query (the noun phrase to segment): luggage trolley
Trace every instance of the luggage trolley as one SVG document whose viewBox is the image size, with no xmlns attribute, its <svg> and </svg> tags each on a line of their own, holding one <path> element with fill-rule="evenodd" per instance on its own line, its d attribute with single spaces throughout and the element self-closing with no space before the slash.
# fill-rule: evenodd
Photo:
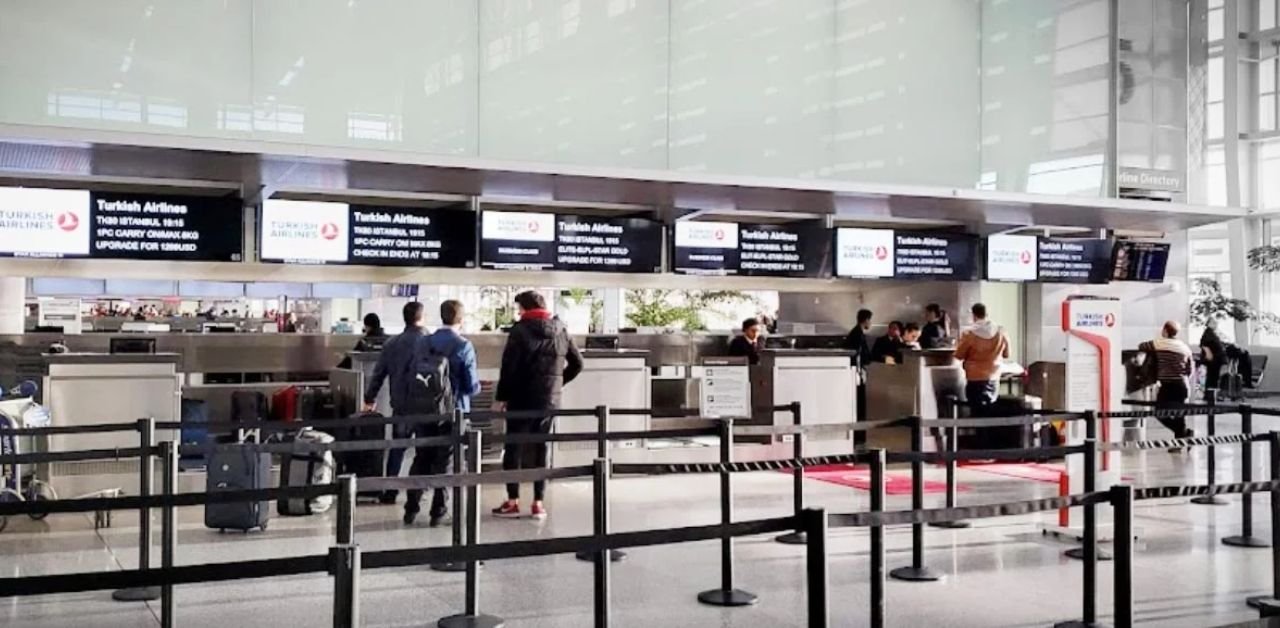
<svg viewBox="0 0 1280 628">
<path fill-rule="evenodd" d="M 6 433 L 6 431 L 26 427 L 47 427 L 50 423 L 48 411 L 34 401 L 34 396 L 38 390 L 34 383 L 27 381 L 9 391 L 7 396 L 0 394 L 0 454 L 19 454 L 25 451 L 48 451 L 47 436 L 22 436 Z M 57 494 L 45 477 L 41 479 L 38 465 L 29 465 L 0 463 L 0 502 L 21 501 L 57 500 Z M 0 514 L 0 532 L 7 528 L 8 518 Z M 28 515 L 34 520 L 42 520 L 49 513 L 35 513 Z"/>
</svg>

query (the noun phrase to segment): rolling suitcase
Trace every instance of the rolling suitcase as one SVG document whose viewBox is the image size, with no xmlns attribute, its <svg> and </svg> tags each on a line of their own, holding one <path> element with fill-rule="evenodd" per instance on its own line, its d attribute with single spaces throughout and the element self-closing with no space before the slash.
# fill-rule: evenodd
<svg viewBox="0 0 1280 628">
<path fill-rule="evenodd" d="M 219 492 L 267 488 L 270 481 L 272 457 L 269 453 L 252 452 L 243 447 L 230 450 L 212 452 L 208 466 L 206 492 Z M 267 529 L 270 512 L 270 501 L 243 502 L 206 504 L 204 515 L 206 527 L 223 531 L 230 529 L 248 532 L 254 528 Z"/>
<path fill-rule="evenodd" d="M 208 408 L 207 403 L 203 400 L 183 398 L 181 402 L 181 416 L 182 426 L 180 431 L 181 445 L 198 446 L 205 445 L 209 438 L 208 429 L 203 425 L 209 423 Z M 186 470 L 203 468 L 206 464 L 206 458 L 204 454 L 186 454 L 181 456 L 179 464 L 181 469 Z"/>
<path fill-rule="evenodd" d="M 334 481 L 335 462 L 333 451 L 322 452 L 288 453 L 282 454 L 280 482 L 281 488 L 330 484 Z M 326 512 L 333 506 L 334 495 L 322 495 L 310 499 L 300 498 L 279 499 L 277 503 L 277 510 L 280 515 L 289 516 L 304 516 Z M 334 442 L 334 438 L 323 432 L 307 429 L 292 438 L 294 442 L 314 444 L 328 444 Z"/>
<path fill-rule="evenodd" d="M 329 389 L 321 387 L 305 387 L 300 390 L 298 398 L 296 418 L 304 420 L 321 419 L 338 419 L 333 396 Z"/>
<path fill-rule="evenodd" d="M 298 406 L 300 391 L 299 387 L 291 385 L 276 391 L 271 395 L 270 406 L 272 419 L 276 421 L 292 421 L 299 418 Z"/>
<path fill-rule="evenodd" d="M 247 440 L 245 432 L 250 431 L 257 436 L 257 430 L 254 424 L 264 421 L 269 417 L 267 399 L 263 393 L 256 391 L 237 391 L 232 393 L 231 400 L 231 414 L 230 421 L 247 425 L 240 430 L 241 434 L 223 434 L 219 440 L 223 442 L 234 442 Z"/>
<path fill-rule="evenodd" d="M 336 453 L 337 475 L 351 474 L 360 477 L 384 477 L 386 468 L 386 450 L 373 450 L 369 451 L 349 451 Z M 335 439 L 341 442 L 364 441 L 386 441 L 386 424 L 366 424 L 335 430 Z M 382 418 L 381 413 L 357 413 L 352 419 L 369 418 Z M 381 493 L 377 491 L 358 492 L 358 497 L 369 498 L 378 498 Z"/>
</svg>

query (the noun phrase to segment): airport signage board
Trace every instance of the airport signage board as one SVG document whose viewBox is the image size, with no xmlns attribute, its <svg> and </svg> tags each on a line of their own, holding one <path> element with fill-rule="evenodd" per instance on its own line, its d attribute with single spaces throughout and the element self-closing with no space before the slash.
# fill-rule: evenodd
<svg viewBox="0 0 1280 628">
<path fill-rule="evenodd" d="M 0 191 L 0 256 L 21 257 L 121 259 L 157 261 L 240 261 L 242 252 L 241 203 L 238 198 L 147 194 L 55 189 L 2 187 Z"/>
<path fill-rule="evenodd" d="M 1094 239 L 1067 239 L 1039 238 L 1038 247 L 1038 281 L 1049 283 L 1105 284 L 1109 281 L 1111 270 L 1112 244 L 1110 240 Z"/>
<path fill-rule="evenodd" d="M 815 224 L 743 224 L 724 222 L 679 221 L 675 224 L 673 268 L 677 273 L 690 274 L 812 278 L 830 277 L 831 272 L 831 250 L 829 230 Z"/>
<path fill-rule="evenodd" d="M 474 213 L 461 204 L 433 208 L 363 205 L 330 202 L 269 199 L 263 202 L 259 228 L 260 259 L 265 262 L 386 266 L 474 268 L 475 230 Z"/>
<path fill-rule="evenodd" d="M 1115 281 L 1128 281 L 1160 283 L 1164 281 L 1171 247 L 1169 243 L 1133 241 L 1117 241 L 1114 247 L 1111 262 L 1111 279 Z"/>
<path fill-rule="evenodd" d="M 486 211 L 482 213 L 481 264 L 484 268 L 516 270 L 548 270 L 594 272 L 648 273 L 661 272 L 662 229 L 659 223 L 645 219 L 600 217 L 564 214 L 498 211 Z"/>
<path fill-rule="evenodd" d="M 970 235 L 938 232 L 901 232 L 887 229 L 837 228 L 836 233 L 836 275 L 843 277 L 923 280 L 951 280 L 966 281 L 976 278 L 976 239 Z"/>
<path fill-rule="evenodd" d="M 1039 272 L 1038 261 L 1039 245 L 1037 236 L 1015 235 L 996 235 L 986 239 L 986 279 L 993 281 L 1036 281 Z"/>
</svg>

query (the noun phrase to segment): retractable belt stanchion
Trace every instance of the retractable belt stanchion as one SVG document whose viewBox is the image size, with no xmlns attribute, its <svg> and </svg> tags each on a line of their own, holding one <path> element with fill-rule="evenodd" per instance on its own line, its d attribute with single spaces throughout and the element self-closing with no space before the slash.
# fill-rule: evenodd
<svg viewBox="0 0 1280 628">
<path fill-rule="evenodd" d="M 885 562 L 884 529 L 883 525 L 873 525 L 870 529 L 870 599 L 869 603 L 871 628 L 885 628 Z M 870 474 L 871 478 L 870 511 L 874 513 L 884 512 L 885 503 L 885 450 L 881 449 L 870 450 Z"/>
<path fill-rule="evenodd" d="M 758 597 L 752 593 L 734 588 L 734 540 L 726 529 L 721 538 L 721 587 L 698 593 L 698 602 L 709 605 L 734 607 L 753 605 L 758 602 Z M 727 526 L 732 523 L 733 515 L 732 473 L 725 467 L 720 473 L 720 498 L 721 524 Z M 726 464 L 733 462 L 733 419 L 723 419 L 720 428 L 720 461 Z"/>
<path fill-rule="evenodd" d="M 1280 489 L 1273 488 L 1270 493 L 1272 561 L 1272 596 L 1255 596 L 1247 599 L 1248 605 L 1258 609 L 1262 617 L 1280 617 L 1280 525 L 1276 524 L 1280 521 Z M 1270 481 L 1275 482 L 1280 480 L 1280 432 L 1273 431 L 1268 434 Z"/>
<path fill-rule="evenodd" d="M 1082 559 L 1082 619 L 1056 623 L 1054 628 L 1087 628 L 1103 626 L 1097 619 L 1097 566 L 1098 558 L 1096 505 L 1088 502 L 1084 507 L 1084 517 L 1083 544 L 1081 549 Z M 1096 464 L 1097 444 L 1093 438 L 1086 438 L 1084 442 L 1085 465 L 1093 470 Z M 1095 474 L 1087 471 L 1085 492 L 1091 493 L 1096 489 L 1090 480 Z"/>
<path fill-rule="evenodd" d="M 957 460 L 950 456 L 945 462 L 946 484 L 945 504 L 947 508 L 956 508 L 956 472 Z M 943 430 L 944 451 L 950 454 L 954 454 L 958 447 L 957 442 L 957 428 L 954 423 Z M 935 522 L 928 524 L 934 527 L 948 529 L 961 529 L 970 527 L 970 523 L 963 520 L 953 520 Z M 949 396 L 951 408 L 951 417 L 953 421 L 959 419 L 959 407 L 958 400 L 953 396 Z"/>
<path fill-rule="evenodd" d="M 1229 546 L 1249 548 L 1262 548 L 1269 547 L 1267 540 L 1253 535 L 1253 493 L 1246 492 L 1241 495 L 1241 534 L 1223 538 L 1222 543 Z M 1246 440 L 1241 443 L 1241 482 L 1246 483 L 1252 482 L 1253 476 L 1253 441 Z M 1242 423 L 1241 432 L 1249 437 L 1253 434 L 1252 425 L 1253 410 L 1250 405 L 1243 405 L 1239 407 Z"/>
<path fill-rule="evenodd" d="M 1114 531 L 1114 557 L 1113 596 L 1115 628 L 1132 628 L 1133 622 L 1132 578 L 1133 560 L 1133 488 L 1127 485 L 1116 485 L 1110 488 L 1110 501 L 1113 509 Z"/>
<path fill-rule="evenodd" d="M 464 613 L 443 618 L 438 621 L 437 628 L 498 628 L 504 625 L 504 620 L 496 616 L 481 614 L 479 608 L 478 565 L 477 561 L 467 561 L 465 581 L 465 608 Z M 471 485 L 466 489 L 466 519 L 467 533 L 466 544 L 471 547 L 480 543 L 480 506 L 479 485 Z M 481 435 L 476 431 L 471 431 L 467 433 L 466 452 L 468 466 L 473 469 L 480 469 Z"/>
<path fill-rule="evenodd" d="M 594 578 L 594 592 L 593 603 L 595 628 L 607 628 L 610 623 L 610 567 L 611 559 L 609 550 L 594 552 L 593 574 Z M 602 458 L 594 460 L 593 471 L 593 533 L 597 539 L 602 540 L 609 534 L 608 489 L 610 470 L 609 460 Z"/>
<path fill-rule="evenodd" d="M 912 562 L 910 566 L 897 568 L 889 572 L 890 577 L 899 580 L 914 582 L 930 582 L 940 580 L 943 576 L 924 565 L 924 523 L 912 523 Z M 924 462 L 918 457 L 911 462 L 912 472 L 912 510 L 924 510 L 923 484 Z M 910 420 L 913 453 L 919 454 L 923 453 L 923 427 L 921 417 L 913 416 Z"/>
<path fill-rule="evenodd" d="M 1098 471 L 1097 450 L 1097 429 L 1098 415 L 1093 411 L 1086 411 L 1083 418 L 1086 428 L 1086 444 L 1090 444 L 1085 449 L 1082 454 L 1084 461 L 1084 492 L 1092 492 L 1097 490 L 1097 475 Z M 1084 546 L 1064 551 L 1064 556 L 1079 560 L 1086 560 L 1086 552 Z M 1107 561 L 1112 559 L 1111 555 L 1097 545 L 1096 536 L 1093 545 L 1093 556 L 1098 560 Z M 1090 517 L 1096 517 L 1095 505 L 1087 503 L 1084 507 L 1085 517 L 1085 533 L 1087 536 Z M 1088 543 L 1087 539 L 1082 539 L 1083 543 Z"/>
<path fill-rule="evenodd" d="M 176 507 L 167 503 L 162 509 L 161 566 L 164 570 L 174 567 L 177 530 Z M 177 492 L 178 464 L 178 443 L 167 441 L 162 443 L 160 452 L 163 463 L 162 494 L 168 498 Z M 173 584 L 166 584 L 161 587 L 161 628 L 173 628 L 175 620 L 174 613 Z"/>
<path fill-rule="evenodd" d="M 454 451 L 452 468 L 454 475 L 461 475 L 467 472 L 463 449 L 468 428 L 466 417 L 461 410 L 455 410 L 453 420 L 451 433 L 454 440 L 453 445 Z M 464 492 L 461 486 L 455 486 L 451 488 L 454 514 L 451 524 L 451 542 L 453 547 L 460 547 L 463 543 L 463 515 L 467 510 Z M 466 572 L 466 563 L 455 561 L 429 565 L 431 570 L 442 572 Z M 479 472 L 479 469 L 473 469 L 472 472 Z"/>
<path fill-rule="evenodd" d="M 1206 416 L 1207 420 L 1207 435 L 1212 439 L 1216 434 L 1217 415 L 1214 408 L 1216 406 L 1217 390 L 1206 390 L 1206 402 L 1210 407 Z M 1207 484 L 1211 487 L 1216 485 L 1216 446 L 1210 443 L 1207 447 Z M 1211 493 L 1191 498 L 1191 503 L 1202 505 L 1228 505 L 1227 501 Z"/>
<path fill-rule="evenodd" d="M 354 519 L 356 500 L 356 477 L 352 475 L 343 475 L 338 478 L 339 491 L 337 497 L 336 545 L 330 549 L 330 571 L 334 578 L 333 627 L 338 628 L 356 628 L 360 627 L 359 596 L 360 549 L 354 542 Z"/>
<path fill-rule="evenodd" d="M 804 467 L 798 464 L 793 471 L 793 509 L 799 525 L 801 515 L 804 510 Z M 803 529 L 798 525 L 797 530 L 776 537 L 775 541 L 783 544 L 794 545 L 802 545 L 806 543 L 806 535 Z M 804 458 L 804 435 L 796 432 L 793 436 L 793 458 L 800 459 Z M 799 402 L 792 402 L 789 406 L 793 424 L 798 427 L 802 425 L 801 407 Z"/>
<path fill-rule="evenodd" d="M 807 537 L 806 568 L 806 577 L 808 616 L 808 628 L 829 628 L 830 622 L 828 557 L 827 553 L 828 519 L 825 509 L 806 509 L 800 514 L 801 526 Z"/>
<path fill-rule="evenodd" d="M 607 434 L 610 417 L 610 412 L 607 406 L 595 406 L 595 416 L 597 420 L 597 458 L 608 460 L 610 447 Z M 595 552 L 579 552 L 574 555 L 578 560 L 589 562 L 595 562 Z M 616 549 L 608 551 L 612 562 L 620 562 L 626 558 L 625 552 Z"/>
<path fill-rule="evenodd" d="M 155 420 L 149 417 L 138 420 L 138 427 L 141 452 L 139 459 L 139 496 L 150 497 L 153 489 L 154 466 L 151 450 L 155 443 Z M 141 572 L 150 568 L 150 556 L 152 541 L 152 530 L 150 509 L 145 506 L 139 509 L 139 526 L 138 567 Z M 161 594 L 159 587 L 132 587 L 113 591 L 112 598 L 118 601 L 153 601 L 159 599 Z"/>
</svg>

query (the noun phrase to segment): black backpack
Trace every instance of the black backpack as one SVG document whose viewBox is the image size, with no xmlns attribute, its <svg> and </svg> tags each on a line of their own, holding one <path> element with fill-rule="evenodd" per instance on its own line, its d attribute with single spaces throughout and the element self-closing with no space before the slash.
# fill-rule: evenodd
<svg viewBox="0 0 1280 628">
<path fill-rule="evenodd" d="M 415 381 L 409 387 L 408 407 L 407 414 L 452 414 L 455 408 L 455 399 L 450 376 L 449 355 L 427 348 L 426 354 L 414 360 L 410 367 L 414 371 L 406 375 Z"/>
</svg>

